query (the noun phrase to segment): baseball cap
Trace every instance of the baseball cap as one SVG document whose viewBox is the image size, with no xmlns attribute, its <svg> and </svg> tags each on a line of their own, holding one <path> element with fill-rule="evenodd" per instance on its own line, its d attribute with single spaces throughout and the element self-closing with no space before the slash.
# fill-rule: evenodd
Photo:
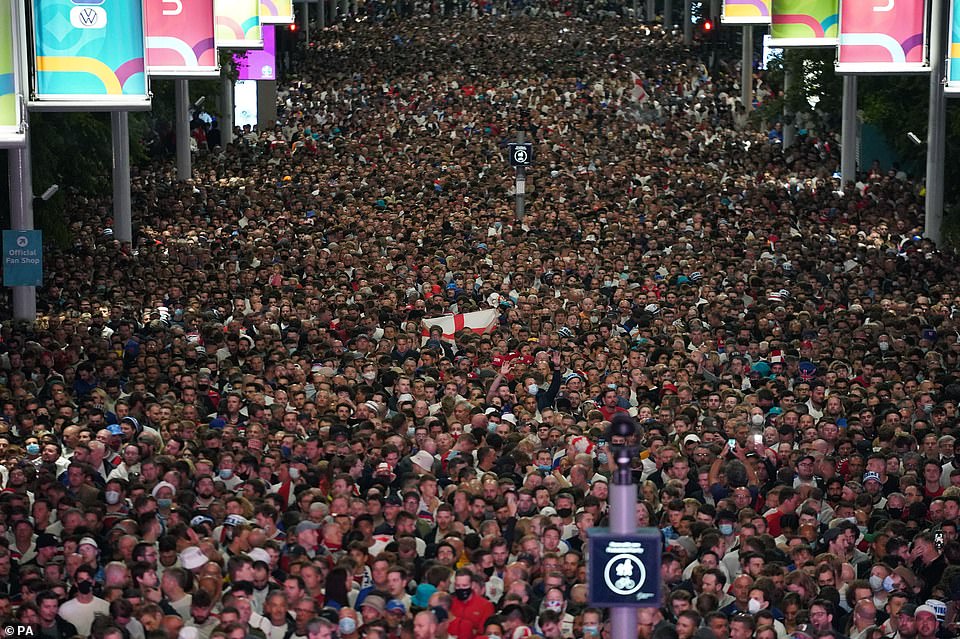
<svg viewBox="0 0 960 639">
<path fill-rule="evenodd" d="M 928 605 L 924 604 L 917 607 L 913 616 L 917 617 L 924 613 L 928 613 L 936 617 L 937 615 L 936 610 L 932 607 Z"/>
<path fill-rule="evenodd" d="M 880 477 L 878 473 L 874 471 L 869 471 L 863 474 L 863 481 L 864 485 L 867 481 L 873 480 L 879 482 L 880 482 Z"/>
<path fill-rule="evenodd" d="M 308 530 L 315 530 L 320 529 L 323 525 L 308 520 L 306 521 L 302 521 L 298 523 L 295 530 L 297 534 L 301 533 Z"/>
<path fill-rule="evenodd" d="M 406 607 L 400 600 L 392 599 L 386 604 L 385 608 L 386 612 L 391 612 L 395 613 L 406 614 Z"/>
</svg>

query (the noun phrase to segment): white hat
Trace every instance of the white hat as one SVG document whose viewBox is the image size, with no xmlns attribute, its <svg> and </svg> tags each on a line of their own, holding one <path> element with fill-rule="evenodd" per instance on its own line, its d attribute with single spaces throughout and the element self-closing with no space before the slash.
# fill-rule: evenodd
<svg viewBox="0 0 960 639">
<path fill-rule="evenodd" d="M 267 551 L 262 548 L 252 548 L 247 554 L 254 562 L 261 561 L 269 565 L 271 562 L 271 557 Z"/>
<path fill-rule="evenodd" d="M 91 545 L 99 550 L 98 542 L 91 537 L 83 537 L 78 544 L 78 548 L 85 545 Z"/>
<path fill-rule="evenodd" d="M 510 423 L 513 425 L 516 425 L 518 420 L 515 414 L 511 413 L 506 413 L 502 415 L 501 419 Z"/>
<path fill-rule="evenodd" d="M 431 454 L 424 450 L 420 450 L 411 457 L 411 461 L 418 466 L 428 471 L 432 470 L 435 459 Z"/>
<path fill-rule="evenodd" d="M 239 515 L 231 514 L 226 517 L 223 525 L 228 526 L 237 526 L 246 525 L 250 523 L 246 518 Z"/>
<path fill-rule="evenodd" d="M 191 546 L 184 549 L 179 556 L 181 566 L 188 570 L 194 570 L 203 566 L 209 562 L 209 558 L 196 546 Z"/>
<path fill-rule="evenodd" d="M 199 639 L 199 631 L 197 627 L 193 626 L 185 626 L 181 628 L 178 634 L 178 639 Z"/>
<path fill-rule="evenodd" d="M 169 482 L 165 481 L 161 481 L 155 486 L 151 492 L 152 496 L 156 498 L 158 493 L 161 489 L 165 487 L 170 489 L 175 496 L 176 492 L 176 489 L 174 485 Z"/>
</svg>

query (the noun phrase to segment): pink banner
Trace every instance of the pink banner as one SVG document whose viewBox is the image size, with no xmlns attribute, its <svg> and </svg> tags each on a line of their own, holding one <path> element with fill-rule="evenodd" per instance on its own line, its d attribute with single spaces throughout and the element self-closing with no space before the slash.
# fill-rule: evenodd
<svg viewBox="0 0 960 639">
<path fill-rule="evenodd" d="M 265 25 L 262 29 L 264 45 L 263 50 L 249 50 L 243 55 L 234 55 L 234 61 L 239 75 L 238 80 L 276 80 L 276 27 L 272 25 Z"/>
<path fill-rule="evenodd" d="M 837 73 L 897 73 L 930 71 L 925 58 L 926 28 L 925 0 L 842 0 L 840 7 L 840 26 Z"/>
<path fill-rule="evenodd" d="M 215 25 L 213 0 L 143 0 L 146 28 L 146 59 L 149 75 L 167 77 L 216 77 L 220 74 L 215 38 Z"/>
</svg>

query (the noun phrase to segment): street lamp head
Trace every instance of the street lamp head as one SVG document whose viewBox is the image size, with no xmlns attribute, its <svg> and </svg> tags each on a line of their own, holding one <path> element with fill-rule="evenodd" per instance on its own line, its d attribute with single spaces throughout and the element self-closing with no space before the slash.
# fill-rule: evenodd
<svg viewBox="0 0 960 639">
<path fill-rule="evenodd" d="M 611 440 L 615 437 L 619 437 L 628 438 L 636 434 L 637 430 L 637 426 L 633 419 L 628 415 L 623 413 L 617 413 L 612 418 L 608 433 L 608 440 Z"/>
</svg>

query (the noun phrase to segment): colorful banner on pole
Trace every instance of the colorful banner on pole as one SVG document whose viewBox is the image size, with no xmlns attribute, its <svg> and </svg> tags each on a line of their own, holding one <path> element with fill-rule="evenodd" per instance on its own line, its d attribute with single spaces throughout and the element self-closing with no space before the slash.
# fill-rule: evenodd
<svg viewBox="0 0 960 639">
<path fill-rule="evenodd" d="M 948 44 L 948 60 L 947 81 L 945 89 L 945 93 L 952 95 L 960 95 L 960 0 L 953 0 L 951 3 L 950 18 L 950 38 Z"/>
<path fill-rule="evenodd" d="M 146 51 L 147 69 L 151 76 L 176 77 L 217 77 L 220 73 L 215 38 L 215 24 L 213 0 L 144 0 L 146 31 Z"/>
<path fill-rule="evenodd" d="M 260 0 L 260 16 L 261 24 L 265 25 L 270 24 L 282 24 L 286 25 L 294 23 L 294 15 L 293 0 Z"/>
<path fill-rule="evenodd" d="M 258 49 L 263 47 L 262 28 L 259 15 L 260 5 L 260 0 L 215 0 L 216 30 L 216 44 L 218 48 L 239 49 Z"/>
<path fill-rule="evenodd" d="M 24 32 L 22 17 L 19 8 L 19 3 L 14 0 L 0 0 L 0 148 L 22 147 L 25 143 L 24 106 L 23 98 L 24 65 L 23 52 L 25 48 L 22 36 Z"/>
<path fill-rule="evenodd" d="M 837 72 L 859 74 L 920 72 L 929 71 L 925 53 L 926 25 L 925 0 L 841 0 Z"/>
<path fill-rule="evenodd" d="M 839 28 L 839 0 L 772 0 L 771 7 L 771 39 L 770 46 L 775 48 L 798 47 L 824 47 L 837 45 Z"/>
<path fill-rule="evenodd" d="M 145 69 L 145 42 L 142 3 L 125 0 L 101 0 L 95 3 L 90 0 L 32 0 L 33 68 L 31 106 L 36 108 L 121 110 L 149 108 L 150 102 L 148 79 Z"/>
<path fill-rule="evenodd" d="M 768 25 L 771 21 L 770 0 L 724 0 L 721 17 L 722 24 L 730 25 Z"/>
<path fill-rule="evenodd" d="M 260 50 L 252 50 L 243 55 L 234 55 L 234 61 L 239 75 L 238 80 L 276 80 L 276 27 L 272 25 L 263 26 L 264 49 Z"/>
</svg>

